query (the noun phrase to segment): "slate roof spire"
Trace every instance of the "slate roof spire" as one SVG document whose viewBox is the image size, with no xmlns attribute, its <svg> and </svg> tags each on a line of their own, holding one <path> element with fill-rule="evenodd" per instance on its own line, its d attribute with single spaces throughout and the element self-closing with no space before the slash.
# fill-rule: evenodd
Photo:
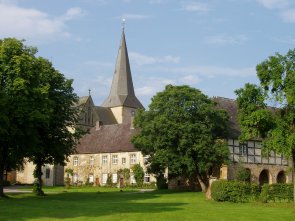
<svg viewBox="0 0 295 221">
<path fill-rule="evenodd" d="M 125 36 L 124 26 L 123 25 L 121 40 L 116 62 L 115 71 L 113 77 L 110 94 L 109 95 L 102 105 L 104 107 L 113 107 L 124 106 L 134 108 L 143 108 L 143 106 L 137 98 L 136 98 L 134 90 L 131 72 Z"/>
</svg>

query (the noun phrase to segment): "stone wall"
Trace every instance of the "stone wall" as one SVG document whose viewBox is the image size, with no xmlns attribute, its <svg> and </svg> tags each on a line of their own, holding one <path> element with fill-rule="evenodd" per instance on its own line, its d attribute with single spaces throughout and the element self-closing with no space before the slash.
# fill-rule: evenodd
<svg viewBox="0 0 295 221">
<path fill-rule="evenodd" d="M 110 153 L 88 154 L 80 154 L 72 155 L 69 159 L 69 161 L 65 167 L 65 170 L 69 168 L 73 169 L 74 175 L 72 178 L 72 182 L 76 183 L 79 182 L 86 183 L 88 179 L 88 181 L 92 182 L 96 185 L 105 185 L 105 178 L 106 174 L 116 177 L 112 174 L 117 174 L 118 170 L 126 168 L 131 169 L 134 164 L 140 164 L 146 172 L 145 162 L 144 158 L 140 151 L 136 152 L 126 152 Z M 156 181 L 154 177 L 150 175 L 150 182 L 154 182 Z M 67 176 L 67 173 L 64 174 Z M 132 170 L 131 175 L 132 177 Z"/>
</svg>

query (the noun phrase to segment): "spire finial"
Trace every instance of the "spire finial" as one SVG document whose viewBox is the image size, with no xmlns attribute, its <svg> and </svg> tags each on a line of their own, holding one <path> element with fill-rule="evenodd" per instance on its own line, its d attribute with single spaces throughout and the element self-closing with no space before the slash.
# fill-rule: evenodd
<svg viewBox="0 0 295 221">
<path fill-rule="evenodd" d="M 88 92 L 89 90 L 89 97 L 91 94 L 91 89 L 89 87 Z"/>
<path fill-rule="evenodd" d="M 126 19 L 124 17 L 122 20 L 122 28 L 123 32 L 125 29 L 125 25 Z"/>
</svg>

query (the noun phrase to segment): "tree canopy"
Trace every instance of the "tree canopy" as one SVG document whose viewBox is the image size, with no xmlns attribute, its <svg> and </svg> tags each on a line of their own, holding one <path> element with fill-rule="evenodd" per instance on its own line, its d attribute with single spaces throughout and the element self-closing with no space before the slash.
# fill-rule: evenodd
<svg viewBox="0 0 295 221">
<path fill-rule="evenodd" d="M 264 152 L 275 151 L 286 156 L 291 158 L 293 161 L 293 169 L 294 171 L 295 149 L 295 49 L 288 51 L 286 55 L 282 55 L 278 53 L 268 58 L 256 66 L 257 74 L 260 81 L 260 85 L 246 84 L 244 88 L 235 91 L 238 96 L 237 100 L 239 109 L 239 118 L 242 129 L 242 139 L 262 138 L 262 144 Z M 269 104 L 274 107 L 267 106 Z"/>
<path fill-rule="evenodd" d="M 198 179 L 204 192 L 208 184 L 208 179 L 214 166 L 218 167 L 226 161 L 228 157 L 228 150 L 226 142 L 223 140 L 226 136 L 227 132 L 227 123 L 228 117 L 225 111 L 217 109 L 215 103 L 200 91 L 188 86 L 176 86 L 168 85 L 163 92 L 157 93 L 153 98 L 148 110 L 139 110 L 136 114 L 134 122 L 136 127 L 140 128 L 140 132 L 133 137 L 132 141 L 137 148 L 142 151 L 144 155 L 149 155 L 149 168 L 150 172 L 160 175 L 162 175 L 167 167 L 169 172 L 169 177 L 184 176 L 192 180 Z"/>
<path fill-rule="evenodd" d="M 284 154 L 288 156 L 295 156 L 295 74 L 295 49 L 289 51 L 285 56 L 278 53 L 257 65 L 257 75 L 260 81 L 260 85 L 246 84 L 244 88 L 235 91 L 238 96 L 237 100 L 239 109 L 239 117 L 242 128 L 242 137 L 246 139 L 256 138 L 258 137 L 263 138 L 263 146 L 265 150 L 275 150 L 276 152 Z M 274 107 L 267 106 L 269 104 Z"/>
<path fill-rule="evenodd" d="M 26 46 L 23 41 L 12 38 L 0 39 L 0 79 L 1 83 L 0 88 L 0 186 L 0 196 L 3 195 L 3 176 L 4 170 L 12 169 L 16 169 L 21 166 L 25 158 L 30 160 L 42 166 L 46 163 L 62 163 L 66 158 L 74 149 L 75 139 L 78 133 L 70 133 L 66 127 L 75 125 L 77 113 L 73 106 L 78 97 L 73 93 L 72 81 L 66 79 L 62 74 L 55 70 L 50 62 L 43 58 L 36 56 L 37 48 Z"/>
</svg>

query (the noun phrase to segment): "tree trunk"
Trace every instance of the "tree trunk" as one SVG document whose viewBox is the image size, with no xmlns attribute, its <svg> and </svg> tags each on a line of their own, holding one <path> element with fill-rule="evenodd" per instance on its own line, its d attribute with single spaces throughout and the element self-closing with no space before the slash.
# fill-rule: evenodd
<svg viewBox="0 0 295 221">
<path fill-rule="evenodd" d="M 206 193 L 208 186 L 207 184 L 206 186 L 206 181 L 205 183 L 202 177 L 199 173 L 196 174 L 197 178 L 197 179 L 201 187 L 202 191 L 202 192 Z"/>
<path fill-rule="evenodd" d="M 37 196 L 43 196 L 45 195 L 42 189 L 43 184 L 42 181 L 42 164 L 38 162 L 37 162 L 35 167 L 34 176 L 36 179 L 35 187 L 34 188 L 34 192 L 35 192 Z"/>
<path fill-rule="evenodd" d="M 4 162 L 0 162 L 0 197 L 6 197 L 6 195 L 4 193 Z"/>
</svg>

